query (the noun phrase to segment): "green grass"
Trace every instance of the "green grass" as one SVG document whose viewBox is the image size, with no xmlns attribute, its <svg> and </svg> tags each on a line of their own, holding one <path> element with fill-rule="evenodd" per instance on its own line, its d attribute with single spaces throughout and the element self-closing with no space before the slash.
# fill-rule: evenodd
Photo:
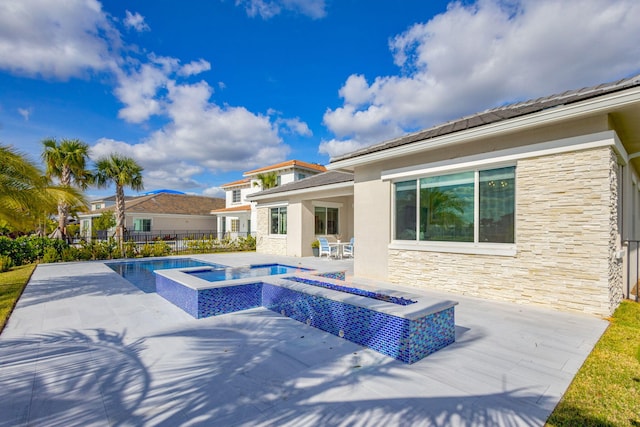
<svg viewBox="0 0 640 427">
<path fill-rule="evenodd" d="M 568 426 L 640 426 L 640 304 L 625 300 L 615 312 L 607 329 L 577 374 L 566 393 L 546 424 L 554 427 Z"/>
<path fill-rule="evenodd" d="M 0 273 L 0 332 L 2 331 L 16 303 L 36 266 L 36 263 L 13 268 L 7 272 Z"/>
</svg>

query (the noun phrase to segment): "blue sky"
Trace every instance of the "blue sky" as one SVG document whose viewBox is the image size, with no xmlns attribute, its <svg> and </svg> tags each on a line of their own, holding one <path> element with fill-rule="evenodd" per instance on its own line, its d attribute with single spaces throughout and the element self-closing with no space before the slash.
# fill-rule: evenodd
<svg viewBox="0 0 640 427">
<path fill-rule="evenodd" d="M 116 152 L 135 158 L 144 168 L 145 190 L 168 188 L 196 194 L 220 195 L 220 185 L 240 178 L 243 171 L 293 158 L 325 164 L 334 156 L 413 131 L 499 105 L 623 78 L 640 73 L 640 2 L 634 0 L 486 0 L 454 2 L 415 0 L 212 0 L 206 1 L 36 0 L 3 0 L 0 4 L 0 143 L 16 147 L 38 161 L 43 138 L 80 139 L 92 146 L 92 159 Z M 110 194 L 112 190 L 88 190 L 89 198 Z"/>
</svg>

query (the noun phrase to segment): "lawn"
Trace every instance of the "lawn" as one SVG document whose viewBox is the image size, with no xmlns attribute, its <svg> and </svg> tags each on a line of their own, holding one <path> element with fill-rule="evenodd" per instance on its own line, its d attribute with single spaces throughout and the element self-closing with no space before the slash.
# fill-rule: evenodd
<svg viewBox="0 0 640 427">
<path fill-rule="evenodd" d="M 611 319 L 611 323 L 581 368 L 564 396 L 549 419 L 546 425 L 555 427 L 568 426 L 640 426 L 640 304 L 625 300 L 616 311 Z"/>
<path fill-rule="evenodd" d="M 36 266 L 36 264 L 30 264 L 12 268 L 9 272 L 0 273 L 0 332 L 2 331 L 9 317 L 9 316 Z"/>
</svg>

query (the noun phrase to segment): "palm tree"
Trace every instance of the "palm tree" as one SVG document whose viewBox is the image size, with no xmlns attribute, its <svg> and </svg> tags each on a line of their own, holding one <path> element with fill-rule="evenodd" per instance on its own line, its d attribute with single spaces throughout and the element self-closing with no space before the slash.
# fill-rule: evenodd
<svg viewBox="0 0 640 427">
<path fill-rule="evenodd" d="M 86 189 L 90 181 L 90 176 L 89 172 L 86 168 L 89 150 L 89 145 L 77 139 L 69 140 L 65 139 L 61 140 L 59 144 L 55 139 L 46 139 L 42 141 L 44 148 L 42 156 L 46 166 L 46 176 L 49 178 L 58 178 L 62 187 L 71 187 L 73 184 L 83 190 Z M 63 236 L 66 237 L 66 228 L 69 211 L 69 205 L 63 200 L 58 200 L 58 227 Z"/>
<path fill-rule="evenodd" d="M 109 156 L 98 159 L 95 163 L 96 168 L 93 174 L 93 182 L 99 187 L 106 187 L 111 183 L 115 184 L 116 190 L 116 235 L 122 247 L 124 233 L 125 215 L 125 208 L 124 187 L 129 187 L 135 191 L 139 191 L 143 189 L 142 168 L 134 159 L 113 153 Z"/>
<path fill-rule="evenodd" d="M 261 173 L 256 176 L 258 182 L 254 182 L 254 186 L 260 186 L 262 190 L 265 190 L 276 187 L 278 185 L 277 182 L 278 176 L 276 172 L 270 172 L 266 173 Z"/>
<path fill-rule="evenodd" d="M 70 187 L 58 186 L 53 186 L 40 169 L 22 154 L 10 146 L 0 145 L 0 220 L 4 221 L 16 230 L 31 231 L 29 228 L 36 222 L 43 213 L 56 211 L 58 201 L 63 201 L 69 206 L 85 204 L 85 200 L 79 192 Z"/>
</svg>

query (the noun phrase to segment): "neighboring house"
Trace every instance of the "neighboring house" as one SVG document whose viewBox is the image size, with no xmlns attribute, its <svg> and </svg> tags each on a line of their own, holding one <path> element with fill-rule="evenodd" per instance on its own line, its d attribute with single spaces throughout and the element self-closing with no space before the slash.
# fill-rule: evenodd
<svg viewBox="0 0 640 427">
<path fill-rule="evenodd" d="M 107 197 L 100 199 L 96 199 L 90 202 L 90 210 L 93 211 L 105 208 L 110 206 L 114 206 L 115 204 L 115 195 Z M 129 200 L 133 198 L 134 197 L 129 196 L 125 196 L 125 200 Z"/>
<path fill-rule="evenodd" d="M 243 236 L 256 233 L 256 225 L 257 217 L 255 207 L 249 200 L 248 196 L 262 190 L 261 176 L 265 174 L 275 174 L 277 187 L 303 179 L 326 171 L 325 166 L 295 160 L 291 160 L 245 172 L 243 179 L 222 185 L 221 188 L 225 190 L 225 208 L 214 210 L 210 213 L 217 217 L 217 226 L 221 233 L 232 237 Z"/>
<path fill-rule="evenodd" d="M 211 210 L 224 206 L 224 200 L 220 198 L 170 193 L 166 192 L 155 192 L 145 196 L 129 197 L 125 202 L 125 227 L 129 233 L 158 235 L 163 233 L 170 234 L 185 232 L 209 232 L 213 234 L 217 233 L 216 221 L 210 214 Z M 92 228 L 93 219 L 99 217 L 104 211 L 115 212 L 115 205 L 112 201 L 105 207 L 98 209 L 92 209 L 90 212 L 79 214 L 81 235 L 87 237 L 94 235 Z M 110 198 L 100 200 L 100 205 L 106 200 Z"/>
<path fill-rule="evenodd" d="M 353 234 L 355 238 L 354 275 L 401 284 L 521 303 L 535 304 L 605 316 L 610 315 L 624 297 L 627 280 L 634 284 L 637 278 L 624 276 L 635 269 L 632 256 L 627 260 L 624 241 L 640 239 L 640 197 L 638 185 L 640 161 L 640 76 L 625 80 L 492 109 L 333 158 L 327 169 L 353 173 Z M 282 193 L 278 202 L 289 207 L 288 233 L 308 239 L 307 221 L 292 219 L 291 206 L 297 202 L 297 193 Z M 261 203 L 275 203 L 267 191 L 251 196 Z M 273 237 L 260 226 L 258 240 Z M 282 248 L 266 245 L 263 250 L 280 253 Z M 302 202 L 302 216 L 310 215 L 311 209 Z M 304 200 L 315 200 L 315 194 L 307 193 Z M 314 190 L 321 194 L 325 190 L 321 185 Z"/>
</svg>

